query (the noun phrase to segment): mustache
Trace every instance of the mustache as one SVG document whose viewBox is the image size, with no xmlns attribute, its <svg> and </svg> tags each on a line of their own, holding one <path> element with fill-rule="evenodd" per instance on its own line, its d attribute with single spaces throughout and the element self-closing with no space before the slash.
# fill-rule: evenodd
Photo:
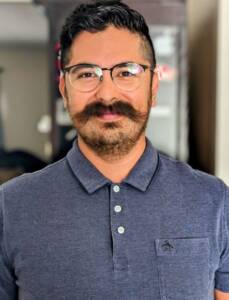
<svg viewBox="0 0 229 300">
<path fill-rule="evenodd" d="M 83 111 L 75 114 L 74 117 L 79 121 L 83 123 L 85 123 L 92 117 L 98 117 L 105 113 L 109 113 L 107 112 L 119 114 L 127 117 L 133 121 L 138 123 L 139 122 L 144 121 L 147 116 L 147 113 L 143 113 L 138 111 L 130 104 L 126 102 L 119 100 L 111 104 L 107 105 L 100 101 L 95 102 L 87 105 L 86 106 Z"/>
</svg>

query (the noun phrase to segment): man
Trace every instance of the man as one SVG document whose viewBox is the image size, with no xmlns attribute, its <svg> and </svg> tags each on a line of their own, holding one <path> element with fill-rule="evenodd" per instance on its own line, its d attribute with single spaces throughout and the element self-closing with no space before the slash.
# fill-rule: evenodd
<svg viewBox="0 0 229 300">
<path fill-rule="evenodd" d="M 103 1 L 79 5 L 67 20 L 61 35 L 62 59 L 62 73 L 60 81 L 60 91 L 79 136 L 65 158 L 36 173 L 24 175 L 1 186 L 0 210 L 1 230 L 0 246 L 0 300 L 18 299 L 29 300 L 60 299 L 73 300 L 77 299 L 114 300 L 229 300 L 229 235 L 228 231 L 229 211 L 229 190 L 221 181 L 214 177 L 192 169 L 187 165 L 164 156 L 157 152 L 145 136 L 145 130 L 151 107 L 156 104 L 158 81 L 154 51 L 144 19 L 140 14 L 119 1 Z"/>
</svg>

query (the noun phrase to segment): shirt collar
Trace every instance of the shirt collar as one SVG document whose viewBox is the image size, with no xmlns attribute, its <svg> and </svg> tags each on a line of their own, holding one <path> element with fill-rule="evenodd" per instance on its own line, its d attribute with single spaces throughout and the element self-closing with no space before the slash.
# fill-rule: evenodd
<svg viewBox="0 0 229 300">
<path fill-rule="evenodd" d="M 78 143 L 76 138 L 73 144 L 72 149 L 68 152 L 67 156 L 67 160 L 74 174 L 89 194 L 91 194 L 103 186 L 113 183 L 103 175 L 83 154 L 79 148 Z M 158 154 L 156 150 L 152 145 L 150 141 L 146 137 L 146 147 L 142 155 L 127 177 L 122 181 L 128 184 L 144 192 L 145 192 L 151 181 L 157 169 L 158 165 Z"/>
</svg>

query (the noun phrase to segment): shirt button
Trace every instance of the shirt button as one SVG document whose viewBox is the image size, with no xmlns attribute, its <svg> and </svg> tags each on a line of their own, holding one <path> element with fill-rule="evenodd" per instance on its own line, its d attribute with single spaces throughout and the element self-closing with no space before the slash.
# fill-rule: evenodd
<svg viewBox="0 0 229 300">
<path fill-rule="evenodd" d="M 118 228 L 118 232 L 119 234 L 123 234 L 125 232 L 125 228 L 123 226 L 119 226 Z"/>
<path fill-rule="evenodd" d="M 113 188 L 113 191 L 117 193 L 120 191 L 120 187 L 117 185 L 116 184 Z"/>
<path fill-rule="evenodd" d="M 122 208 L 120 205 L 116 205 L 114 208 L 114 211 L 117 212 L 121 212 Z"/>
</svg>

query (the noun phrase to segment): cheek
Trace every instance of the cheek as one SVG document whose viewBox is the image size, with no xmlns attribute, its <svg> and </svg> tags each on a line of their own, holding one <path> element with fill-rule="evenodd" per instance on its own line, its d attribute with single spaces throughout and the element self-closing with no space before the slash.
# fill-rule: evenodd
<svg viewBox="0 0 229 300">
<path fill-rule="evenodd" d="M 70 111 L 75 112 L 79 112 L 83 110 L 85 106 L 88 102 L 88 95 L 82 93 L 78 93 L 71 91 L 69 91 L 68 94 L 68 107 Z"/>
<path fill-rule="evenodd" d="M 133 94 L 132 97 L 132 104 L 134 107 L 136 109 L 140 111 L 144 111 L 148 108 L 148 104 L 150 96 L 150 92 L 149 89 L 143 88 L 145 89 L 140 89 Z"/>
</svg>

